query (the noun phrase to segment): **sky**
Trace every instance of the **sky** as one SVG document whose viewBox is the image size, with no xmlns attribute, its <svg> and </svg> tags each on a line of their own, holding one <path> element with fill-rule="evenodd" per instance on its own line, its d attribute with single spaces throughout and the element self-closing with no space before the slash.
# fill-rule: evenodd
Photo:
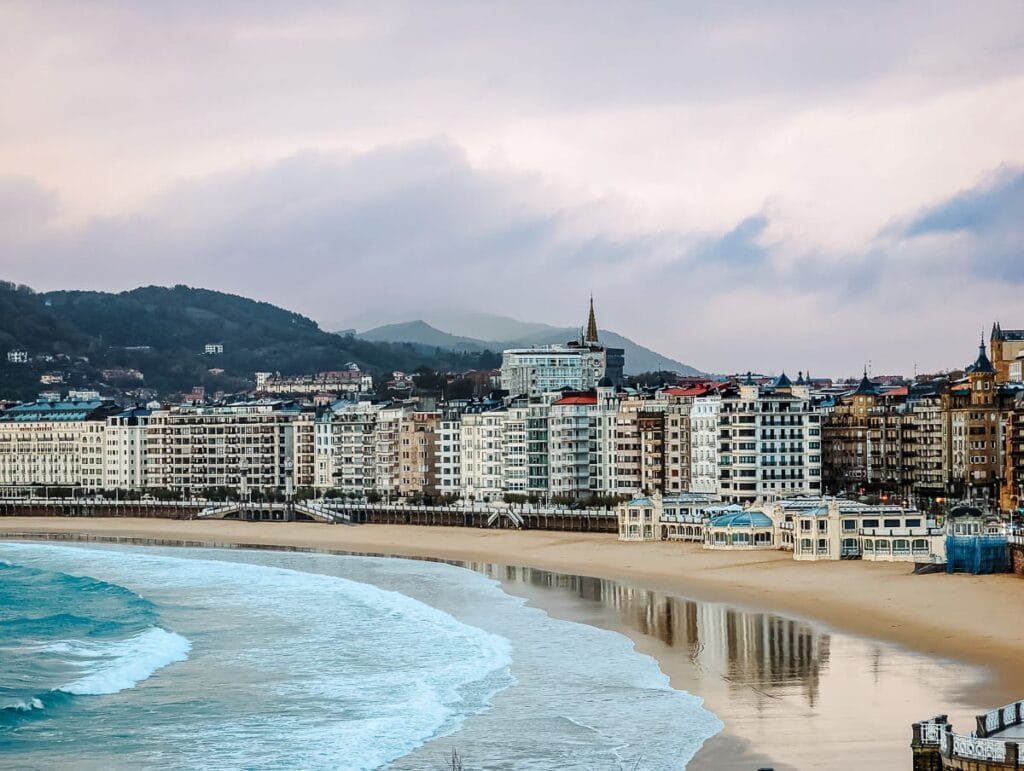
<svg viewBox="0 0 1024 771">
<path fill-rule="evenodd" d="M 592 292 L 601 325 L 705 371 L 796 371 L 852 376 L 868 361 L 874 373 L 947 370 L 973 361 L 982 329 L 1024 327 L 1024 3 L 1008 2 L 603 2 L 305 2 L 47 3 L 0 1 L 0 277 L 43 289 L 125 290 L 139 285 L 184 283 L 264 299 L 316 319 L 327 330 L 410 319 L 436 310 L 486 312 L 559 325 L 581 325 Z"/>
</svg>

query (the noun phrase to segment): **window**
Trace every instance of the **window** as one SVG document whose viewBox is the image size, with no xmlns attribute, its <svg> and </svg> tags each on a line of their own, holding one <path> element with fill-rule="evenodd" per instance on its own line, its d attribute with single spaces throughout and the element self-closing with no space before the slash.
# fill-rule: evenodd
<svg viewBox="0 0 1024 771">
<path fill-rule="evenodd" d="M 801 531 L 810 531 L 812 523 L 808 520 L 801 520 L 800 525 L 801 523 Z"/>
<path fill-rule="evenodd" d="M 874 542 L 870 539 L 866 539 L 863 543 L 863 548 L 865 552 L 872 552 L 874 549 Z"/>
<path fill-rule="evenodd" d="M 917 519 L 906 519 L 906 527 L 910 528 L 919 527 L 921 526 L 921 521 L 918 517 Z"/>
<path fill-rule="evenodd" d="M 849 532 L 850 531 L 855 531 L 857 528 L 855 520 L 843 520 L 842 527 L 843 531 Z"/>
<path fill-rule="evenodd" d="M 812 540 L 808 538 L 803 538 L 800 541 L 801 552 L 802 551 L 810 552 L 812 548 Z"/>
<path fill-rule="evenodd" d="M 900 519 L 885 519 L 883 526 L 886 528 L 896 528 L 900 527 Z"/>
<path fill-rule="evenodd" d="M 828 540 L 823 538 L 818 538 L 818 553 L 828 553 Z"/>
<path fill-rule="evenodd" d="M 827 520 L 822 519 L 817 521 L 818 528 L 817 528 L 819 532 L 827 532 L 828 528 L 828 524 Z"/>
<path fill-rule="evenodd" d="M 868 528 L 875 528 L 879 527 L 879 519 L 864 519 L 863 522 L 863 527 Z"/>
</svg>

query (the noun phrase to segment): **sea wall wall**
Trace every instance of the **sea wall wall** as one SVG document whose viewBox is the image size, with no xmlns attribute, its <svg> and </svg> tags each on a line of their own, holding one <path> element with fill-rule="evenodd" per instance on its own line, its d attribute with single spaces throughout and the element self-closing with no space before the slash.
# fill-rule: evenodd
<svg viewBox="0 0 1024 771">
<path fill-rule="evenodd" d="M 1024 543 L 1011 542 L 1009 545 L 1010 555 L 1011 570 L 1018 576 L 1024 577 Z"/>
</svg>

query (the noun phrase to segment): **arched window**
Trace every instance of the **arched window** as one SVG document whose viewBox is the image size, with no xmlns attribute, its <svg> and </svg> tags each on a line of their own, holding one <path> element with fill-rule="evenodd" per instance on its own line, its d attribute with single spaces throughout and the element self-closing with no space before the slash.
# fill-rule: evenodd
<svg viewBox="0 0 1024 771">
<path fill-rule="evenodd" d="M 801 552 L 812 552 L 812 540 L 808 538 L 804 538 L 800 540 L 800 546 Z"/>
<path fill-rule="evenodd" d="M 914 552 L 923 553 L 927 553 L 929 550 L 927 540 L 923 539 L 915 539 L 913 542 L 913 548 Z"/>
<path fill-rule="evenodd" d="M 865 539 L 863 543 L 863 550 L 866 552 L 874 552 L 874 541 L 870 539 Z"/>
</svg>

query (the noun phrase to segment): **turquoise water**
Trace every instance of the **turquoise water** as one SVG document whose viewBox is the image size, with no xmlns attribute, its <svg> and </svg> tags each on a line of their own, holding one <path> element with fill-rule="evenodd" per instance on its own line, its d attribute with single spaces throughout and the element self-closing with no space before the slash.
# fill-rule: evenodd
<svg viewBox="0 0 1024 771">
<path fill-rule="evenodd" d="M 722 724 L 692 695 L 671 689 L 654 661 L 636 653 L 627 637 L 552 618 L 504 592 L 494 580 L 460 567 L 422 561 L 309 554 L 37 544 L 0 543 L 0 766 L 55 768 L 159 767 L 180 768 L 444 768 L 444 756 L 457 746 L 468 768 L 593 769 L 679 769 Z"/>
</svg>

